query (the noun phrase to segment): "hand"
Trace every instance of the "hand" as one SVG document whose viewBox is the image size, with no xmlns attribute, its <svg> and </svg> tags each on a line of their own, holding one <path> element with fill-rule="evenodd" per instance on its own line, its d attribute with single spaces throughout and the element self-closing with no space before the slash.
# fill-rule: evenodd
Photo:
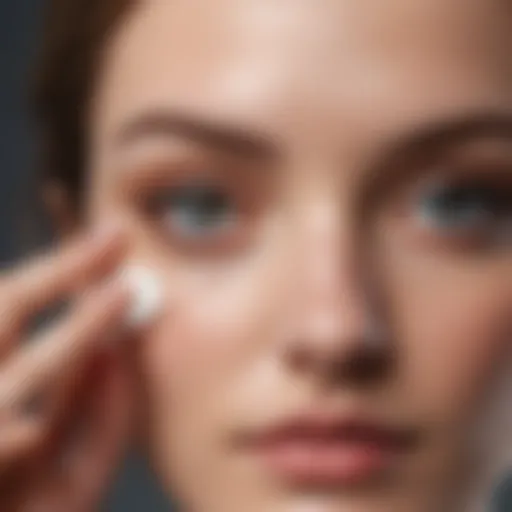
<svg viewBox="0 0 512 512">
<path fill-rule="evenodd" d="M 112 334 L 118 331 L 129 299 L 128 292 L 118 283 L 104 279 L 114 270 L 124 251 L 123 235 L 112 229 L 68 244 L 62 249 L 3 275 L 0 279 L 0 510 L 12 512 L 90 512 L 95 510 L 123 453 L 130 435 L 131 399 L 129 373 L 118 349 L 112 344 Z M 79 297 L 70 312 L 30 340 L 26 340 L 29 321 L 41 310 L 67 297 Z"/>
</svg>

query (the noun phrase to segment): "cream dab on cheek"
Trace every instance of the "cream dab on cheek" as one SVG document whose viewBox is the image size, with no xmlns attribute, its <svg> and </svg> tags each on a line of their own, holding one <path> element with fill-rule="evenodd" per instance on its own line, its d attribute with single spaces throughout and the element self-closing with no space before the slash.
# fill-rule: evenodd
<svg viewBox="0 0 512 512">
<path fill-rule="evenodd" d="M 145 265 L 131 263 L 124 266 L 121 270 L 119 277 L 132 293 L 132 300 L 127 310 L 125 320 L 125 325 L 130 328 L 139 328 L 146 327 L 159 316 L 164 306 L 164 284 L 157 271 Z"/>
</svg>

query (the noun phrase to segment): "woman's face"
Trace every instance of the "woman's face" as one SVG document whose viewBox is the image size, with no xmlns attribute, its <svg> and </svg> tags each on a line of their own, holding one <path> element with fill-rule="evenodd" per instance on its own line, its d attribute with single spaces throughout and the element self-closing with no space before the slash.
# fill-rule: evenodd
<svg viewBox="0 0 512 512">
<path fill-rule="evenodd" d="M 389 0 L 374 2 L 327 0 L 146 0 L 131 10 L 109 42 L 94 99 L 91 120 L 89 220 L 95 223 L 115 217 L 124 221 L 131 240 L 130 258 L 155 268 L 166 288 L 166 308 L 159 321 L 132 345 L 146 394 L 142 415 L 153 462 L 162 479 L 193 512 L 431 512 L 468 467 L 473 428 L 481 418 L 494 379 L 509 363 L 512 292 L 511 196 L 512 182 L 512 115 L 510 7 L 497 0 Z"/>
</svg>

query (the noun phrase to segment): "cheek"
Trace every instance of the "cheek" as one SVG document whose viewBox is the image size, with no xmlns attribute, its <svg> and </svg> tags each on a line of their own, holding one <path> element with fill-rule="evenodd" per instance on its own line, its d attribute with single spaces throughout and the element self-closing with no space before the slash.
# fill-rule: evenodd
<svg viewBox="0 0 512 512">
<path fill-rule="evenodd" d="M 396 265 L 396 270 L 393 274 L 395 315 L 398 328 L 397 338 L 400 344 L 399 355 L 403 361 L 403 374 L 412 397 L 417 403 L 421 403 L 425 413 L 432 415 L 436 420 L 463 421 L 471 418 L 478 412 L 486 392 L 490 389 L 499 366 L 508 355 L 510 344 L 510 322 L 511 306 L 510 287 L 506 282 L 504 269 L 475 268 L 441 260 L 412 259 Z"/>
<path fill-rule="evenodd" d="M 280 251 L 270 250 L 261 257 L 257 256 L 226 264 L 223 268 L 191 267 L 173 270 L 173 276 L 168 278 L 178 290 L 174 301 L 170 301 L 166 314 L 141 345 L 140 362 L 143 368 L 145 381 L 155 413 L 166 416 L 165 422 L 171 412 L 179 417 L 180 423 L 187 424 L 200 420 L 205 424 L 211 421 L 211 415 L 222 414 L 222 405 L 247 378 L 271 339 L 282 305 L 287 303 L 284 296 L 289 288 L 282 270 L 286 260 L 280 256 Z M 276 288 L 282 292 L 276 294 Z"/>
<path fill-rule="evenodd" d="M 147 347 L 148 364 L 166 379 L 159 384 L 173 390 L 173 394 L 186 400 L 189 396 L 197 393 L 196 389 L 204 387 L 208 389 L 222 381 L 228 379 L 250 356 L 262 334 L 258 319 L 265 314 L 263 306 L 267 300 L 264 287 L 259 286 L 255 279 L 253 285 L 243 287 L 235 283 L 219 283 L 213 287 L 200 285 L 188 289 L 186 295 L 181 297 L 155 332 Z"/>
</svg>

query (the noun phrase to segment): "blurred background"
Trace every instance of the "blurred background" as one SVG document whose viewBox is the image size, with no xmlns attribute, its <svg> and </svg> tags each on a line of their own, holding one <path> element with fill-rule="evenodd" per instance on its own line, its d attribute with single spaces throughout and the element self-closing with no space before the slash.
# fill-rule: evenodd
<svg viewBox="0 0 512 512">
<path fill-rule="evenodd" d="M 34 183 L 36 168 L 36 146 L 35 135 L 31 126 L 28 99 L 32 63 L 37 51 L 37 44 L 44 0 L 0 0 L 0 57 L 1 61 L 0 106 L 0 259 L 2 266 L 7 266 L 27 251 L 43 245 L 48 241 L 50 232 L 37 204 Z M 128 458 L 106 502 L 104 510 L 108 512 L 128 512 L 137 511 L 158 512 L 169 511 L 169 506 L 145 465 L 136 455 Z M 497 492 L 493 511 L 512 512 L 512 485 L 506 482 Z"/>
</svg>

